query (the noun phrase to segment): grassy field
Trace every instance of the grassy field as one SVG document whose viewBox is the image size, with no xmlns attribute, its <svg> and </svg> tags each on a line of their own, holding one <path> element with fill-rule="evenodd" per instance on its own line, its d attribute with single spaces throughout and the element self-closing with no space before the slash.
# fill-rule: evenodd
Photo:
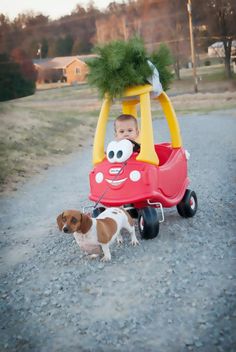
<svg viewBox="0 0 236 352">
<path fill-rule="evenodd" d="M 1 140 L 0 145 L 0 183 L 3 189 L 8 184 L 20 178 L 26 177 L 30 173 L 37 173 L 41 168 L 45 168 L 54 163 L 56 159 L 63 159 L 63 156 L 68 154 L 84 145 L 93 133 L 98 112 L 100 107 L 100 103 L 87 87 L 70 87 L 43 91 L 37 91 L 36 95 L 8 102 L 1 103 L 0 108 L 0 117 L 1 121 L 0 130 L 0 136 Z"/>
<path fill-rule="evenodd" d="M 54 89 L 47 89 L 38 90 L 35 95 L 28 97 L 1 103 L 0 110 L 0 192 L 16 190 L 18 186 L 32 175 L 57 163 L 63 162 L 68 155 L 74 151 L 78 150 L 86 144 L 91 143 L 100 109 L 101 103 L 95 91 L 90 89 L 86 84 L 78 86 L 67 86 Z M 178 115 L 189 113 L 195 111 L 206 111 L 218 109 L 236 108 L 236 80 L 227 81 L 224 79 L 222 65 L 215 67 L 203 67 L 198 73 L 200 78 L 198 94 L 193 94 L 193 83 L 190 70 L 181 71 L 182 81 L 175 81 L 168 93 Z M 152 106 L 153 117 L 162 117 L 162 112 L 158 104 Z M 120 112 L 120 104 L 114 104 L 111 113 L 111 117 L 116 117 Z"/>
</svg>

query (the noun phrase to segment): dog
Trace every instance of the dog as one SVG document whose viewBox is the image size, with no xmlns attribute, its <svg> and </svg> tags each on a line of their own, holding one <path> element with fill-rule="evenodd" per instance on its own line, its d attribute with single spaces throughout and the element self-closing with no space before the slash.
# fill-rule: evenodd
<svg viewBox="0 0 236 352">
<path fill-rule="evenodd" d="M 135 232 L 134 220 L 131 217 L 128 212 L 121 208 L 108 208 L 100 214 L 99 214 L 97 218 L 92 218 L 88 215 L 76 210 L 67 210 L 58 216 L 57 219 L 58 226 L 60 230 L 66 233 L 73 233 L 76 241 L 82 250 L 83 250 L 88 254 L 99 255 L 101 247 L 104 255 L 101 260 L 104 262 L 112 260 L 109 247 L 116 239 L 117 243 L 123 243 L 123 240 L 120 232 L 122 228 L 126 229 L 131 235 L 131 243 L 135 246 L 139 244 Z"/>
</svg>

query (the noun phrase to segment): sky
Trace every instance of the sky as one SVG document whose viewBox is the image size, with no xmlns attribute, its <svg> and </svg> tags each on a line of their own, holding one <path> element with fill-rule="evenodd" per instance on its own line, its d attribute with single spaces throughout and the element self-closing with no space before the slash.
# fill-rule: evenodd
<svg viewBox="0 0 236 352">
<path fill-rule="evenodd" d="M 60 17 L 66 15 L 70 14 L 72 10 L 74 10 L 77 4 L 79 4 L 84 7 L 85 7 L 89 4 L 89 0 L 82 0 L 84 1 L 78 0 L 0 0 L 0 12 L 8 16 L 12 21 L 19 13 L 26 12 L 32 10 L 35 12 L 39 12 L 44 14 L 50 16 L 50 19 L 55 19 Z M 112 0 L 94 0 L 94 5 L 101 10 L 106 8 Z M 114 0 L 118 3 L 122 3 L 124 0 Z"/>
</svg>

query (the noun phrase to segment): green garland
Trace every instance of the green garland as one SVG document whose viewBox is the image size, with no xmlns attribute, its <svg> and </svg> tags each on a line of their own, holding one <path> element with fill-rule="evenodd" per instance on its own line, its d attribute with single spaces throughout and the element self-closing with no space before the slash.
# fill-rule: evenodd
<svg viewBox="0 0 236 352">
<path fill-rule="evenodd" d="M 169 87 L 174 77 L 174 75 L 170 70 L 170 66 L 173 62 L 173 58 L 172 57 L 169 49 L 165 44 L 161 44 L 158 50 L 154 51 L 150 56 L 150 61 L 157 67 L 159 74 L 161 83 L 164 91 L 165 91 L 170 88 Z"/>
<path fill-rule="evenodd" d="M 125 89 L 132 86 L 146 84 L 147 82 L 147 78 L 152 75 L 152 70 L 148 64 L 147 60 L 149 59 L 157 68 L 159 72 L 162 85 L 164 90 L 168 89 L 168 85 L 173 77 L 167 66 L 171 64 L 171 56 L 169 50 L 166 46 L 161 45 L 159 49 L 150 55 L 147 54 L 143 41 L 139 38 L 135 37 L 126 42 L 121 40 L 111 42 L 102 46 L 98 46 L 95 48 L 95 52 L 98 56 L 89 62 L 88 63 L 89 68 L 88 81 L 90 85 L 96 87 L 101 98 L 107 92 L 112 98 L 117 97 L 121 97 Z"/>
</svg>

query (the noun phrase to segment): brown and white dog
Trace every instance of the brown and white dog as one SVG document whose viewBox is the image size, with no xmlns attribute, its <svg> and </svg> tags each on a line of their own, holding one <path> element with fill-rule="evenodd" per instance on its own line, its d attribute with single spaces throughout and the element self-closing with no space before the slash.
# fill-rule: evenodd
<svg viewBox="0 0 236 352">
<path fill-rule="evenodd" d="M 60 230 L 66 233 L 73 233 L 76 241 L 79 244 L 80 248 L 89 254 L 99 254 L 101 246 L 104 255 L 101 261 L 107 261 L 111 260 L 111 256 L 109 247 L 111 243 L 117 240 L 118 244 L 124 242 L 120 233 L 122 228 L 126 229 L 130 233 L 132 246 L 139 244 L 135 234 L 134 222 L 128 212 L 120 208 L 108 208 L 96 218 L 92 218 L 88 215 L 76 210 L 67 210 L 65 211 L 57 217 L 57 222 Z"/>
</svg>

